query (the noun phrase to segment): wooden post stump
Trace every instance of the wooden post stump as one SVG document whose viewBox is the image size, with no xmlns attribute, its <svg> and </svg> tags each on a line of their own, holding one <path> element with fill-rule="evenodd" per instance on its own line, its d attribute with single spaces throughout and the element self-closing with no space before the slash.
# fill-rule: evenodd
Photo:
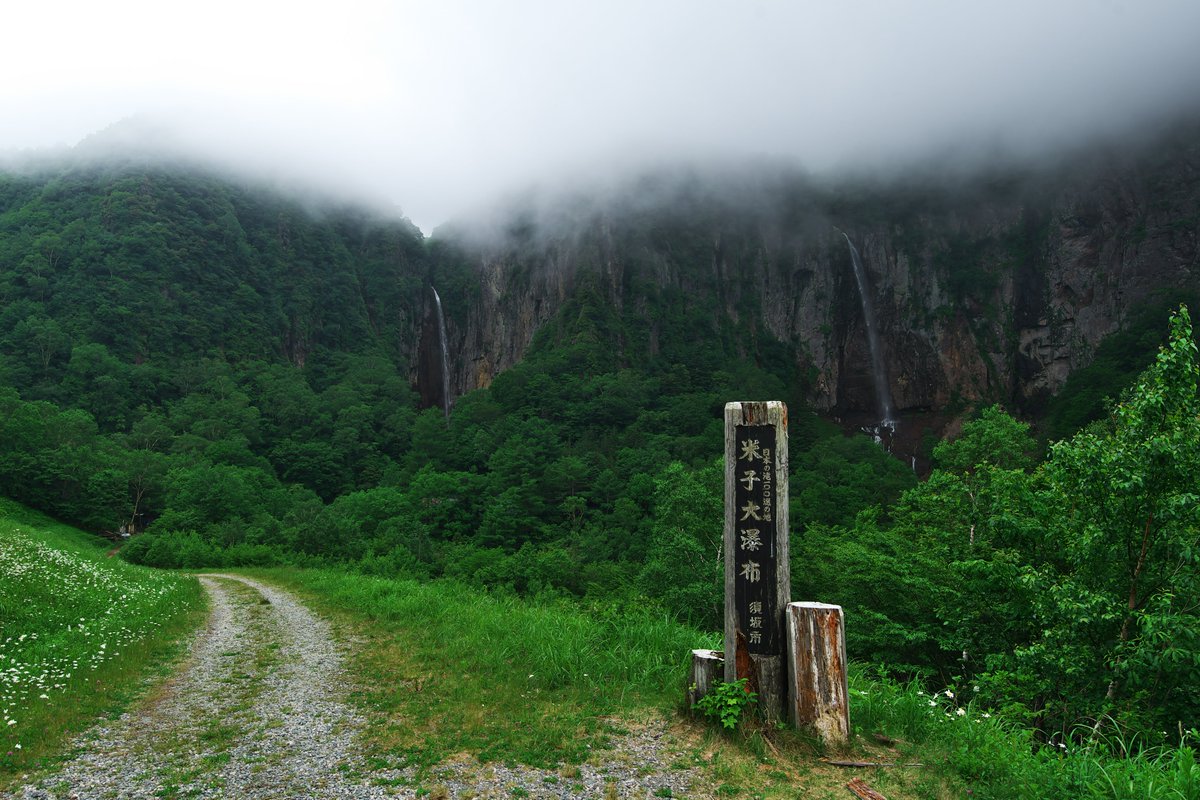
<svg viewBox="0 0 1200 800">
<path fill-rule="evenodd" d="M 699 699 L 706 695 L 716 682 L 720 681 L 723 676 L 724 663 L 723 652 L 705 649 L 693 649 L 691 653 L 691 676 L 687 695 L 689 707 L 694 706 Z"/>
<path fill-rule="evenodd" d="M 795 727 L 812 729 L 828 745 L 840 746 L 848 743 L 850 736 L 843 611 L 840 606 L 813 602 L 792 602 L 787 605 L 786 615 L 790 673 L 791 719 Z"/>
</svg>

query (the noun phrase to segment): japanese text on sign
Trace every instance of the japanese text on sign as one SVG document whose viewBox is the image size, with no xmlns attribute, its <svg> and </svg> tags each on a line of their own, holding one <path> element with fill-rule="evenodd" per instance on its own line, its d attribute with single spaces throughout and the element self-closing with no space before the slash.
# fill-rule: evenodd
<svg viewBox="0 0 1200 800">
<path fill-rule="evenodd" d="M 775 427 L 768 425 L 736 426 L 734 475 L 735 523 L 734 554 L 735 603 L 739 630 L 745 633 L 748 648 L 751 653 L 769 655 L 778 654 L 780 647 L 779 636 L 776 632 L 775 581 L 777 567 L 775 510 Z"/>
</svg>

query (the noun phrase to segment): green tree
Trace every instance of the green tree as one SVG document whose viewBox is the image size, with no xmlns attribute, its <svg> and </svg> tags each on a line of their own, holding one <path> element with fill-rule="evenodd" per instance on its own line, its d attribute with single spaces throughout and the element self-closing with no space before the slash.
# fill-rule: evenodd
<svg viewBox="0 0 1200 800">
<path fill-rule="evenodd" d="M 1170 320 L 1170 337 L 1153 364 L 1120 399 L 1105 423 L 1054 445 L 1045 468 L 1053 498 L 1060 504 L 1051 529 L 1066 559 L 1067 571 L 1054 582 L 1046 596 L 1046 642 L 1070 642 L 1070 653 L 1088 659 L 1084 673 L 1065 663 L 1049 648 L 1036 651 L 1063 675 L 1063 689 L 1089 701 L 1088 713 L 1106 712 L 1144 724 L 1196 726 L 1200 705 L 1193 688 L 1200 683 L 1200 649 L 1196 648 L 1200 621 L 1200 367 L 1188 309 L 1182 307 Z"/>
<path fill-rule="evenodd" d="M 946 565 L 929 556 L 907 535 L 881 527 L 878 507 L 861 511 L 849 525 L 810 524 L 803 532 L 793 534 L 790 548 L 792 593 L 794 599 L 842 604 L 848 618 L 856 621 L 847 630 L 847 650 L 852 659 L 869 661 L 908 676 L 928 674 L 941 664 L 942 621 L 936 612 L 946 576 Z"/>
<path fill-rule="evenodd" d="M 814 443 L 806 452 L 794 454 L 792 458 L 791 495 L 791 524 L 799 530 L 809 523 L 851 525 L 859 511 L 870 506 L 883 506 L 893 503 L 903 491 L 915 485 L 918 478 L 904 463 L 888 454 L 865 435 L 844 436 L 838 431 Z"/>
<path fill-rule="evenodd" d="M 10 350 L 25 368 L 29 382 L 50 381 L 67 362 L 71 352 L 71 339 L 58 322 L 44 316 L 32 314 L 15 326 L 7 338 Z"/>
<path fill-rule="evenodd" d="M 60 389 L 60 396 L 70 398 L 72 404 L 87 410 L 96 420 L 102 430 L 123 430 L 128 427 L 134 415 L 136 393 L 132 372 L 127 366 L 111 356 L 104 345 L 93 343 L 74 346 Z"/>
<path fill-rule="evenodd" d="M 713 629 L 721 628 L 724 602 L 723 542 L 724 520 L 723 461 L 719 460 L 697 470 L 689 469 L 679 462 L 669 464 L 654 483 L 654 512 L 651 526 L 649 550 L 640 578 L 640 586 L 646 594 L 659 599 L 666 608 L 681 619 Z"/>
<path fill-rule="evenodd" d="M 832 583 L 851 597 L 860 598 L 866 624 L 852 640 L 872 648 L 858 654 L 888 661 L 901 657 L 908 670 L 941 672 L 943 680 L 964 679 L 988 668 L 989 659 L 1029 640 L 1029 597 L 1019 580 L 1025 565 L 1041 562 L 1045 548 L 1034 478 L 1026 470 L 1031 467 L 1034 445 L 1027 426 L 992 406 L 964 425 L 958 438 L 940 443 L 934 453 L 936 467 L 926 481 L 908 490 L 890 511 L 891 525 L 878 532 L 860 514 L 853 529 L 838 537 L 824 536 L 831 555 L 826 560 Z M 810 562 L 822 558 L 806 540 Z"/>
</svg>

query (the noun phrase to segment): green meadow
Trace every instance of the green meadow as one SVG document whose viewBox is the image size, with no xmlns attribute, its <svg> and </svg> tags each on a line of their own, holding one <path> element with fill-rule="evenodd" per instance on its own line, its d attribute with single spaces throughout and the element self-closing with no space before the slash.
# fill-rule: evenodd
<svg viewBox="0 0 1200 800">
<path fill-rule="evenodd" d="M 488 593 L 456 583 L 386 579 L 330 570 L 264 570 L 252 574 L 299 592 L 313 607 L 337 620 L 344 635 L 354 637 L 351 666 L 358 676 L 356 701 L 372 718 L 369 746 L 395 763 L 428 768 L 456 752 L 472 752 L 484 760 L 514 761 L 542 767 L 581 762 L 604 744 L 619 718 L 643 716 L 647 710 L 677 708 L 682 700 L 688 653 L 692 647 L 718 647 L 719 634 L 702 632 L 635 604 L 582 605 L 566 599 L 528 599 L 505 593 Z"/>
<path fill-rule="evenodd" d="M 0 499 L 0 787 L 24 770 L 42 766 L 60 752 L 67 739 L 103 715 L 119 712 L 144 687 L 146 678 L 163 672 L 185 637 L 203 619 L 204 601 L 197 581 L 191 577 L 133 565 L 109 556 L 110 542 L 59 523 L 8 500 Z"/>
<path fill-rule="evenodd" d="M 1078 734 L 1061 742 L 1039 743 L 1032 732 L 985 711 L 970 685 L 932 692 L 918 683 L 899 683 L 860 663 L 851 668 L 851 721 L 855 738 L 847 752 L 831 753 L 802 731 L 767 727 L 750 716 L 731 734 L 694 716 L 683 704 L 688 651 L 696 647 L 719 647 L 719 635 L 687 626 L 635 604 L 584 605 L 561 599 L 534 599 L 481 591 L 455 583 L 396 580 L 329 570 L 260 570 L 252 574 L 294 590 L 337 623 L 342 635 L 355 642 L 350 663 L 358 687 L 353 700 L 372 720 L 365 748 L 378 766 L 414 766 L 426 777 L 439 762 L 465 752 L 489 760 L 563 769 L 603 755 L 613 736 L 650 717 L 664 715 L 682 754 L 675 766 L 700 768 L 707 793 L 733 797 L 846 797 L 846 781 L 861 776 L 893 800 L 908 798 L 1110 798 L 1114 800 L 1194 800 L 1200 797 L 1200 770 L 1193 753 L 1200 740 L 1195 731 L 1181 731 L 1177 745 L 1156 745 Z M 845 769 L 828 765 L 829 759 L 905 765 Z"/>
<path fill-rule="evenodd" d="M 270 569 L 251 574 L 292 590 L 332 621 L 349 652 L 352 702 L 371 719 L 363 746 L 370 767 L 416 767 L 414 783 L 432 785 L 438 764 L 467 755 L 485 762 L 521 763 L 571 774 L 576 764 L 607 759 L 613 738 L 651 719 L 665 718 L 677 769 L 697 768 L 704 794 L 750 798 L 842 797 L 850 777 L 862 777 L 890 798 L 1092 798 L 1172 800 L 1200 799 L 1200 768 L 1195 761 L 1196 731 L 1180 731 L 1177 745 L 1157 745 L 1087 736 L 1085 731 L 1048 744 L 983 709 L 969 684 L 933 692 L 924 684 L 895 682 L 860 664 L 851 673 L 853 744 L 844 752 L 828 752 L 803 732 L 765 726 L 749 715 L 730 733 L 693 715 L 682 704 L 688 649 L 716 645 L 718 637 L 635 602 L 582 603 L 558 597 L 524 598 L 505 592 L 486 592 L 449 581 L 417 582 L 328 570 Z M 107 557 L 108 543 L 3 500 L 0 506 L 0 666 L 0 708 L 4 729 L 0 787 L 10 787 L 23 773 L 53 765 L 66 751 L 68 737 L 103 716 L 118 713 L 165 676 L 204 614 L 198 582 L 185 575 L 141 568 Z M 830 759 L 888 765 L 847 769 L 829 764 Z"/>
</svg>

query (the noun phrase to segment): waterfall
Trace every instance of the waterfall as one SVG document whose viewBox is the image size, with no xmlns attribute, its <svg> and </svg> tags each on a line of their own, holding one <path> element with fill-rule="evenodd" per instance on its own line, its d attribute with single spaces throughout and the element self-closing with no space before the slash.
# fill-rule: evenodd
<svg viewBox="0 0 1200 800">
<path fill-rule="evenodd" d="M 441 358 L 442 404 L 447 425 L 449 425 L 450 411 L 450 395 L 448 365 L 448 350 L 446 328 L 442 305 L 436 288 L 431 287 L 435 302 Z"/>
<path fill-rule="evenodd" d="M 864 268 L 859 253 L 844 230 L 842 233 L 848 244 L 864 317 L 871 363 L 872 376 L 876 398 L 877 411 L 880 416 L 879 428 L 895 429 L 896 425 L 888 384 L 886 371 L 879 342 L 872 302 Z"/>
</svg>

